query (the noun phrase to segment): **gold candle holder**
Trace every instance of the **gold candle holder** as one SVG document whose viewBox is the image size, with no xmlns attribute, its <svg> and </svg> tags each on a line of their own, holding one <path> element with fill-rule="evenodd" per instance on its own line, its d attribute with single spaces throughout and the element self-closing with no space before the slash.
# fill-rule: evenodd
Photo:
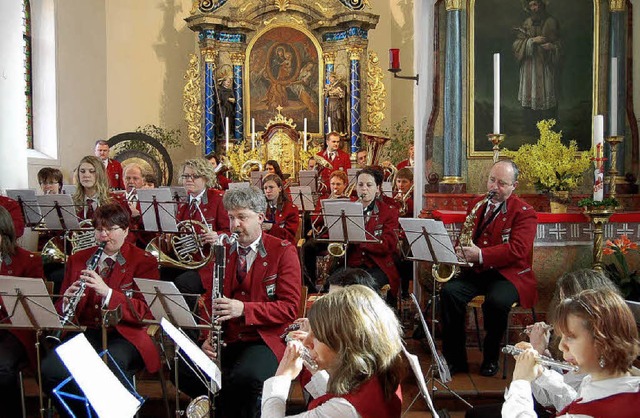
<svg viewBox="0 0 640 418">
<path fill-rule="evenodd" d="M 611 216 L 615 211 L 614 207 L 609 206 L 607 207 L 585 207 L 584 214 L 589 217 L 593 227 L 593 256 L 592 267 L 593 269 L 601 272 L 603 271 L 604 263 L 602 263 L 603 249 L 603 230 L 604 224 L 606 224 Z"/>
<path fill-rule="evenodd" d="M 489 140 L 493 145 L 493 161 L 494 163 L 498 161 L 499 160 L 500 148 L 501 143 L 505 140 L 506 136 L 505 134 L 493 133 L 489 133 L 491 134 L 487 134 L 487 136 Z"/>
<path fill-rule="evenodd" d="M 619 172 L 617 168 L 617 148 L 619 144 L 623 142 L 624 136 L 616 135 L 614 136 L 608 136 L 605 140 L 609 145 L 611 154 L 610 167 L 608 171 L 610 186 L 610 197 L 615 199 L 616 195 L 616 182 L 617 176 Z"/>
</svg>

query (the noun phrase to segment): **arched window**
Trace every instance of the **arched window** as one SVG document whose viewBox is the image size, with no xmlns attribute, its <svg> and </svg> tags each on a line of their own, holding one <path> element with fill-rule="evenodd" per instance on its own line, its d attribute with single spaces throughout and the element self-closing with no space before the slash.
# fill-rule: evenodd
<svg viewBox="0 0 640 418">
<path fill-rule="evenodd" d="M 33 132 L 33 126 L 32 75 L 32 47 L 31 24 L 31 7 L 30 0 L 23 0 L 23 43 L 24 57 L 25 79 L 26 126 L 26 131 L 27 149 L 34 149 Z"/>
</svg>

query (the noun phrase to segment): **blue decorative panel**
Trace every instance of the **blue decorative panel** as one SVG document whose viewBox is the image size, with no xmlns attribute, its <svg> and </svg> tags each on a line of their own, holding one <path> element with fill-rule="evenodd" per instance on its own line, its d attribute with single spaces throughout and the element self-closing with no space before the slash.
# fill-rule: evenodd
<svg viewBox="0 0 640 418">
<path fill-rule="evenodd" d="M 327 114 L 329 103 L 329 99 L 328 95 L 324 95 L 324 132 L 328 132 L 328 122 L 327 124 L 328 119 L 327 118 L 328 114 Z M 326 63 L 325 68 L 325 80 L 324 82 L 325 86 L 330 84 L 329 81 L 329 74 L 334 71 L 335 68 L 333 63 Z"/>
<path fill-rule="evenodd" d="M 210 29 L 206 29 L 199 32 L 199 40 L 210 39 L 215 40 L 220 42 L 233 43 L 244 43 L 246 40 L 246 36 L 243 34 L 238 34 L 222 32 L 217 32 Z"/>
<path fill-rule="evenodd" d="M 215 123 L 216 111 L 215 88 L 214 66 L 213 63 L 205 62 L 204 93 L 204 138 L 205 148 L 204 153 L 207 154 L 215 151 Z"/>
<path fill-rule="evenodd" d="M 357 151 L 360 141 L 360 131 L 361 117 L 360 110 L 361 106 L 360 91 L 360 60 L 350 60 L 350 114 L 351 136 L 351 152 L 353 153 Z"/>
<path fill-rule="evenodd" d="M 344 31 L 334 32 L 324 34 L 322 38 L 324 42 L 334 42 L 344 40 L 351 37 L 358 37 L 364 39 L 368 39 L 368 32 L 362 28 L 356 27 L 352 27 Z"/>
<path fill-rule="evenodd" d="M 238 139 L 242 139 L 244 130 L 243 125 L 243 87 L 242 83 L 243 77 L 243 67 L 240 65 L 233 65 L 234 87 L 234 96 L 236 100 L 235 110 L 234 131 L 234 138 Z"/>
</svg>

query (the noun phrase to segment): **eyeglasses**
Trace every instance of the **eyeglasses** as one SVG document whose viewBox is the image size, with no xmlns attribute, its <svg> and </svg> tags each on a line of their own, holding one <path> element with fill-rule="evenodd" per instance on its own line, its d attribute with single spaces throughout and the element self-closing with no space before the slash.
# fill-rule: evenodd
<svg viewBox="0 0 640 418">
<path fill-rule="evenodd" d="M 43 186 L 50 186 L 59 184 L 58 182 L 54 181 L 50 182 L 41 182 L 40 185 Z"/>
<path fill-rule="evenodd" d="M 118 226 L 114 226 L 110 228 L 96 228 L 95 231 L 98 235 L 104 233 L 108 235 L 122 228 Z"/>
<path fill-rule="evenodd" d="M 184 174 L 180 176 L 182 180 L 194 180 L 204 177 L 200 175 L 190 174 Z"/>
<path fill-rule="evenodd" d="M 497 183 L 499 187 L 505 187 L 513 185 L 513 183 L 508 183 L 502 180 L 498 180 L 494 178 L 490 177 L 488 182 L 492 184 Z"/>
</svg>

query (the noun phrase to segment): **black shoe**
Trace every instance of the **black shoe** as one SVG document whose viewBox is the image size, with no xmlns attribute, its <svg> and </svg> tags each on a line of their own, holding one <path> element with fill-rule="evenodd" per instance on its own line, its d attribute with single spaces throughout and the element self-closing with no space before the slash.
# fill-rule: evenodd
<svg viewBox="0 0 640 418">
<path fill-rule="evenodd" d="M 455 364 L 450 364 L 448 365 L 450 374 L 452 376 L 456 374 L 464 373 L 468 373 L 469 369 L 467 364 L 463 364 L 459 365 Z"/>
<path fill-rule="evenodd" d="M 491 377 L 495 375 L 496 375 L 500 368 L 498 362 L 496 361 L 492 361 L 488 362 L 483 362 L 480 369 L 480 376 Z"/>
</svg>

